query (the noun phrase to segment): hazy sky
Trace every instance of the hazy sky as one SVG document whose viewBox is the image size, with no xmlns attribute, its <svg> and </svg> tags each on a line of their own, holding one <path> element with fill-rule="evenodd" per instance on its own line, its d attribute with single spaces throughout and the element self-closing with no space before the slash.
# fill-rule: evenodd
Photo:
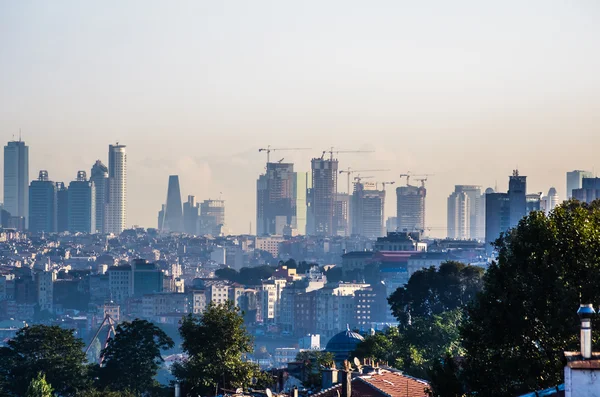
<svg viewBox="0 0 600 397">
<path fill-rule="evenodd" d="M 21 129 L 30 150 L 30 178 L 46 168 L 52 180 L 69 182 L 80 169 L 88 171 L 97 158 L 107 163 L 108 144 L 118 141 L 128 147 L 128 224 L 155 227 L 157 212 L 166 197 L 168 174 L 180 174 L 183 198 L 192 193 L 200 199 L 222 196 L 227 202 L 226 218 L 233 232 L 244 234 L 255 221 L 256 179 L 267 157 L 256 150 L 264 145 L 312 147 L 312 151 L 275 153 L 274 157 L 295 162 L 299 171 L 310 169 L 309 159 L 332 145 L 344 149 L 372 149 L 374 154 L 339 154 L 341 168 L 391 168 L 392 172 L 376 174 L 379 180 L 399 180 L 398 174 L 407 171 L 436 174 L 428 180 L 427 223 L 433 235 L 445 235 L 446 199 L 455 184 L 478 184 L 506 190 L 509 173 L 517 166 L 528 179 L 528 191 L 539 192 L 555 186 L 561 197 L 565 197 L 565 172 L 572 169 L 600 169 L 600 4 L 597 0 L 437 1 L 259 1 L 54 1 L 0 0 L 0 137 L 6 142 Z M 388 194 L 386 217 L 395 215 L 395 195 Z"/>
</svg>

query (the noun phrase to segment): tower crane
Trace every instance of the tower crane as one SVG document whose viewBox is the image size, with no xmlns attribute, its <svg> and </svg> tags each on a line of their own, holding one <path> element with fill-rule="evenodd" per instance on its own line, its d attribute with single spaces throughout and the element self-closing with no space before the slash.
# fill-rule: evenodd
<svg viewBox="0 0 600 397">
<path fill-rule="evenodd" d="M 375 177 L 373 176 L 363 176 L 357 175 L 359 176 L 354 177 L 354 181 L 355 179 L 356 183 L 360 183 L 362 179 L 370 179 Z"/>
<path fill-rule="evenodd" d="M 388 169 L 380 169 L 360 170 L 353 170 L 349 166 L 347 170 L 340 170 L 339 173 L 341 174 L 346 173 L 347 175 L 347 193 L 350 194 L 350 188 L 349 190 L 351 174 L 362 172 L 382 172 L 391 171 Z"/>
<path fill-rule="evenodd" d="M 429 176 L 433 176 L 433 174 L 422 174 L 424 175 L 417 175 L 420 176 L 424 177 L 422 178 L 416 178 L 416 180 L 421 182 L 421 187 L 425 188 L 425 183 L 428 179 Z"/>
<path fill-rule="evenodd" d="M 390 185 L 396 184 L 395 183 L 395 181 L 391 181 L 387 182 L 379 182 L 382 184 L 382 188 L 385 193 L 385 186 L 389 184 Z"/>
<path fill-rule="evenodd" d="M 371 150 L 334 150 L 334 147 L 330 147 L 330 150 L 323 151 L 321 158 L 322 159 L 323 159 L 325 154 L 328 153 L 330 154 L 330 161 L 334 160 L 333 159 L 333 154 L 336 153 L 372 153 L 375 151 Z"/>
<path fill-rule="evenodd" d="M 309 150 L 312 148 L 273 148 L 269 145 L 265 148 L 259 148 L 258 151 L 261 152 L 266 152 L 267 154 L 267 163 L 271 162 L 270 161 L 270 153 L 276 151 L 280 151 L 305 150 Z"/>
<path fill-rule="evenodd" d="M 410 171 L 407 171 L 407 173 L 401 174 L 400 173 L 400 178 L 406 177 L 407 178 L 406 181 L 406 185 L 409 186 L 409 182 L 411 175 Z"/>
</svg>

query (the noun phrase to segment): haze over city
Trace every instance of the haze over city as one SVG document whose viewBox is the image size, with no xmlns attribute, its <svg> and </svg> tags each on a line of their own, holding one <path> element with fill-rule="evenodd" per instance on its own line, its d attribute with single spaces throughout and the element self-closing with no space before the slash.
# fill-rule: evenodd
<svg viewBox="0 0 600 397">
<path fill-rule="evenodd" d="M 128 147 L 128 225 L 156 226 L 156 214 L 166 197 L 168 175 L 179 174 L 183 198 L 192 193 L 199 199 L 223 197 L 227 204 L 227 224 L 232 233 L 247 233 L 250 222 L 255 223 L 256 178 L 264 169 L 266 158 L 259 147 L 310 147 L 314 150 L 274 154 L 294 164 L 297 171 L 309 171 L 311 158 L 328 148 L 373 150 L 373 154 L 339 154 L 340 167 L 391 169 L 373 180 L 396 180 L 402 172 L 429 173 L 426 224 L 433 236 L 446 234 L 446 199 L 456 184 L 474 184 L 506 191 L 508 178 L 515 167 L 528 177 L 528 192 L 546 192 L 553 185 L 565 199 L 565 172 L 574 169 L 598 170 L 598 124 L 600 120 L 600 31 L 600 3 L 593 1 L 566 2 L 546 1 L 517 2 L 435 1 L 425 3 L 383 1 L 366 8 L 356 1 L 305 2 L 294 4 L 270 1 L 247 2 L 143 1 L 107 4 L 70 1 L 56 2 L 21 1 L 2 4 L 0 15 L 0 115 L 0 131 L 5 142 L 21 133 L 30 148 L 30 180 L 42 169 L 48 170 L 51 180 L 73 180 L 77 170 L 89 170 L 97 158 L 106 161 L 107 145 L 118 141 Z M 385 217 L 395 215 L 395 198 L 388 195 Z M 345 191 L 345 180 L 340 178 L 340 190 Z"/>
</svg>

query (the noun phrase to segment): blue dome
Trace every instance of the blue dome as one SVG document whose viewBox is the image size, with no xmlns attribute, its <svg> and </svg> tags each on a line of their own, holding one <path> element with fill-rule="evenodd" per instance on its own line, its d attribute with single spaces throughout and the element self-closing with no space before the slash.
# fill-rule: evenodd
<svg viewBox="0 0 600 397">
<path fill-rule="evenodd" d="M 364 340 L 363 336 L 355 332 L 348 330 L 346 330 L 335 335 L 330 339 L 326 346 L 326 352 L 330 352 L 334 354 L 337 362 L 339 361 L 347 359 L 351 353 L 355 350 L 357 345 Z"/>
</svg>

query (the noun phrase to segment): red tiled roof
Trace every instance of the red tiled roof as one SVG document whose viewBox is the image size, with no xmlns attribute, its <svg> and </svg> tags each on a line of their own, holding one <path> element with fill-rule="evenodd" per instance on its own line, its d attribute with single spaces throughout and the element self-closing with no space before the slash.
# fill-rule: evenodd
<svg viewBox="0 0 600 397">
<path fill-rule="evenodd" d="M 352 397 L 427 397 L 426 391 L 430 385 L 427 382 L 395 372 L 386 372 L 379 374 L 360 376 L 352 379 L 351 389 L 352 391 Z M 335 385 L 312 396 L 316 397 L 338 397 L 341 393 L 341 384 Z"/>
</svg>

